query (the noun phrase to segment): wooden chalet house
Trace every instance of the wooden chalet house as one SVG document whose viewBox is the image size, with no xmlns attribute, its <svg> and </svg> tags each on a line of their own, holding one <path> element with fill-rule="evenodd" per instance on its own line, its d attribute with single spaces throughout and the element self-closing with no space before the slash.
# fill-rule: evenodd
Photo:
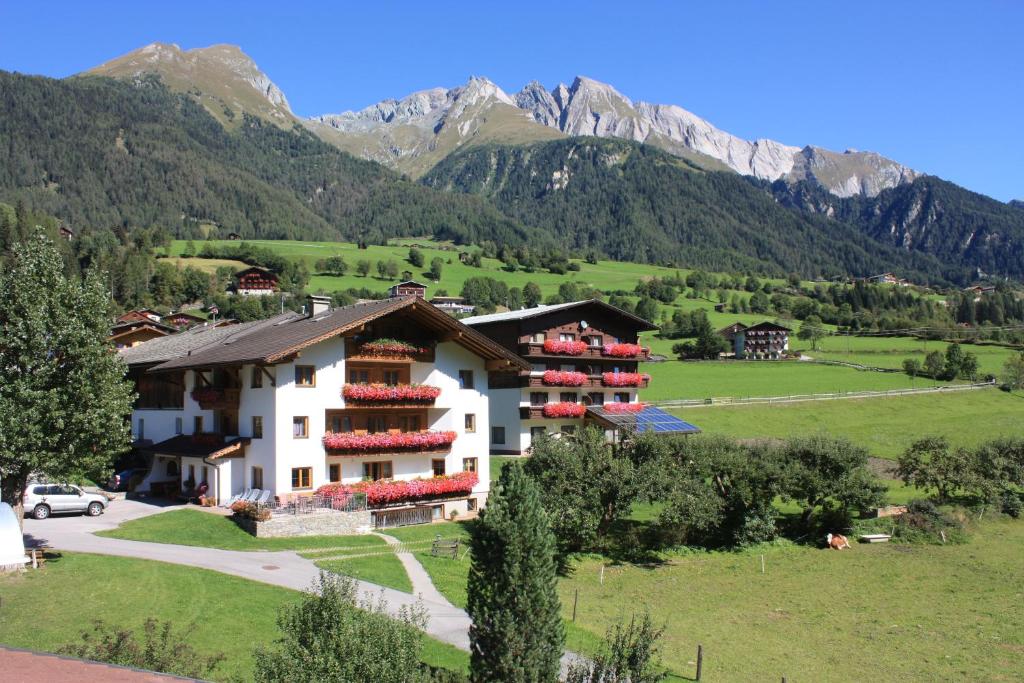
<svg viewBox="0 0 1024 683">
<path fill-rule="evenodd" d="M 738 322 L 718 331 L 731 344 L 735 358 L 749 360 L 778 360 L 784 357 L 789 348 L 789 328 L 770 322 L 763 322 L 752 326 L 748 326 Z"/>
<path fill-rule="evenodd" d="M 628 312 L 598 300 L 587 300 L 464 318 L 462 322 L 522 357 L 530 367 L 517 375 L 491 378 L 491 454 L 522 454 L 528 452 L 534 437 L 544 433 L 571 433 L 586 422 L 593 422 L 607 429 L 610 440 L 617 431 L 626 426 L 642 429 L 657 423 L 665 428 L 657 431 L 698 431 L 695 427 L 639 402 L 639 392 L 649 384 L 649 376 L 640 371 L 639 362 L 649 359 L 649 350 L 638 343 L 639 332 L 657 329 L 654 325 Z"/>
<path fill-rule="evenodd" d="M 269 295 L 278 291 L 278 276 L 271 271 L 257 267 L 250 267 L 235 274 L 235 281 L 234 289 L 237 294 L 245 296 L 254 296 Z"/>
<path fill-rule="evenodd" d="M 187 492 L 205 481 L 212 496 L 221 501 L 252 487 L 270 491 L 280 500 L 311 494 L 324 484 L 354 485 L 367 480 L 380 481 L 383 488 L 405 480 L 425 480 L 425 485 L 404 486 L 404 493 L 376 506 L 379 514 L 427 506 L 434 518 L 473 511 L 484 504 L 489 490 L 489 430 L 488 373 L 516 373 L 529 367 L 522 359 L 480 333 L 465 326 L 418 297 L 410 296 L 330 308 L 328 298 L 311 296 L 307 314 L 288 312 L 269 319 L 223 327 L 201 326 L 121 352 L 139 396 L 131 421 L 137 449 L 150 457 L 152 466 L 138 490 Z"/>
<path fill-rule="evenodd" d="M 394 297 L 415 296 L 421 298 L 425 298 L 425 294 L 427 285 L 411 280 L 407 279 L 392 286 L 389 290 L 389 296 Z"/>
</svg>

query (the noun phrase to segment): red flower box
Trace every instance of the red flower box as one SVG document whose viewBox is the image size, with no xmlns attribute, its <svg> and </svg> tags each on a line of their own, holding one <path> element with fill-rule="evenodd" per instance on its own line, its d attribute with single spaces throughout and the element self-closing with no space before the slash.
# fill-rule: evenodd
<svg viewBox="0 0 1024 683">
<path fill-rule="evenodd" d="M 583 416 L 587 408 L 582 404 L 570 402 L 545 403 L 542 412 L 545 417 L 552 418 L 575 418 Z"/>
<path fill-rule="evenodd" d="M 588 381 L 588 377 L 584 372 L 568 371 L 548 370 L 543 373 L 543 383 L 547 385 L 560 386 L 581 386 Z"/>
<path fill-rule="evenodd" d="M 618 387 L 637 387 L 641 386 L 643 382 L 649 380 L 650 376 L 645 373 L 621 373 L 607 372 L 602 374 L 602 382 L 605 386 Z"/>
<path fill-rule="evenodd" d="M 430 404 L 434 402 L 441 393 L 441 388 L 427 385 L 410 385 L 404 384 L 390 385 L 375 383 L 373 384 L 344 384 L 342 391 L 342 397 L 347 401 L 362 403 L 409 403 Z"/>
<path fill-rule="evenodd" d="M 457 435 L 455 431 L 435 432 L 418 432 L 358 434 L 349 432 L 341 433 L 328 432 L 323 436 L 324 447 L 330 451 L 358 453 L 440 450 L 449 447 L 454 441 Z"/>
<path fill-rule="evenodd" d="M 641 354 L 644 349 L 639 344 L 621 343 L 609 344 L 604 345 L 602 351 L 603 355 L 624 358 L 631 358 Z"/>
<path fill-rule="evenodd" d="M 386 357 L 410 357 L 418 354 L 427 353 L 428 350 L 417 346 L 407 342 L 395 339 L 383 338 L 363 343 L 359 348 L 360 355 Z"/>
<path fill-rule="evenodd" d="M 440 476 L 426 479 L 365 481 L 350 485 L 334 483 L 318 488 L 315 494 L 329 498 L 345 498 L 353 493 L 365 493 L 367 497 L 367 505 L 376 506 L 442 496 L 469 495 L 480 480 L 476 472 L 461 472 L 453 475 Z"/>
<path fill-rule="evenodd" d="M 647 407 L 646 404 L 640 403 L 626 403 L 621 402 L 606 404 L 603 407 L 606 412 L 611 413 L 627 413 L 640 412 Z"/>
<path fill-rule="evenodd" d="M 588 346 L 586 342 L 578 341 L 545 340 L 542 347 L 546 353 L 572 355 L 577 356 L 582 354 L 587 350 Z"/>
</svg>

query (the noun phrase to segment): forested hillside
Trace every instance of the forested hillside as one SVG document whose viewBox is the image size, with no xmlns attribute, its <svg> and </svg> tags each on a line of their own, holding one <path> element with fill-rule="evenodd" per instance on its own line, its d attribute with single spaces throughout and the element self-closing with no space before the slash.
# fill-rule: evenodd
<svg viewBox="0 0 1024 683">
<path fill-rule="evenodd" d="M 967 281 L 977 277 L 979 270 L 986 274 L 1020 279 L 1024 274 L 1024 211 L 933 176 L 924 176 L 910 183 L 886 190 L 873 198 L 857 196 L 840 199 L 813 183 L 804 182 L 794 185 L 778 182 L 771 185 L 772 192 L 781 203 L 798 211 L 824 214 L 854 225 L 874 239 L 903 249 L 932 255 L 947 264 L 954 280 Z"/>
<path fill-rule="evenodd" d="M 288 131 L 249 117 L 236 131 L 228 132 L 191 98 L 170 92 L 154 77 L 133 84 L 97 77 L 57 80 L 0 72 L 0 177 L 0 201 L 25 200 L 31 208 L 58 216 L 80 229 L 158 227 L 180 237 L 201 237 L 200 225 L 213 224 L 223 237 L 232 230 L 250 238 L 341 239 L 379 242 L 393 236 L 425 233 L 466 243 L 488 239 L 520 244 L 528 233 L 478 198 L 442 194 L 405 180 L 376 163 L 359 160 L 324 143 L 300 127 Z"/>
<path fill-rule="evenodd" d="M 518 221 L 541 228 L 575 250 L 595 249 L 618 259 L 645 262 L 672 262 L 719 271 L 756 270 L 767 262 L 776 272 L 795 271 L 808 276 L 865 275 L 895 268 L 922 281 L 944 278 L 944 268 L 934 259 L 878 243 L 845 223 L 783 209 L 767 192 L 735 174 L 704 171 L 648 146 L 617 140 L 582 138 L 518 147 L 494 146 L 454 154 L 440 163 L 421 181 L 435 188 L 490 197 L 499 208 Z"/>
</svg>

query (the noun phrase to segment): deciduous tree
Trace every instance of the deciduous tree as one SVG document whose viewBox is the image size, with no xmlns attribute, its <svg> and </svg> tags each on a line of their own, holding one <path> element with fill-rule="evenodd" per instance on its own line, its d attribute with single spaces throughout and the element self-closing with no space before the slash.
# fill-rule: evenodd
<svg viewBox="0 0 1024 683">
<path fill-rule="evenodd" d="M 11 267 L 0 273 L 0 412 L 0 495 L 21 514 L 24 488 L 31 474 L 39 473 L 57 481 L 83 477 L 104 481 L 114 457 L 130 447 L 130 426 L 127 419 L 132 409 L 133 391 L 125 376 L 126 368 L 106 342 L 108 293 L 101 275 L 90 272 L 83 281 L 68 278 L 54 243 L 38 232 L 26 242 L 15 247 Z"/>
</svg>

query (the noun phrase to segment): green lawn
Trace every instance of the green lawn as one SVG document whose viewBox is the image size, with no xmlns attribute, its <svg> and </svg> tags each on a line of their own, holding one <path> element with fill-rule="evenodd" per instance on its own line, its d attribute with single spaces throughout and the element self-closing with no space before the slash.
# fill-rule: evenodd
<svg viewBox="0 0 1024 683">
<path fill-rule="evenodd" d="M 369 549 L 386 546 L 383 539 L 370 535 L 320 536 L 285 538 L 256 538 L 240 528 L 229 518 L 193 509 L 181 509 L 157 514 L 127 522 L 115 529 L 98 533 L 98 535 L 122 539 L 246 551 L 265 550 L 342 549 L 356 548 Z"/>
<path fill-rule="evenodd" d="M 218 670 L 217 680 L 252 680 L 252 651 L 257 644 L 270 644 L 277 636 L 276 617 L 279 606 L 297 600 L 297 592 L 206 570 L 150 561 L 81 554 L 64 554 L 59 560 L 49 562 L 42 571 L 0 576 L 0 644 L 51 652 L 80 638 L 80 633 L 91 628 L 92 620 L 99 617 L 111 625 L 138 628 L 148 616 L 172 620 L 178 628 L 196 623 L 190 642 L 202 653 L 222 652 L 228 657 Z M 430 664 L 463 671 L 468 670 L 468 654 L 441 642 L 425 637 L 420 659 Z"/>
<path fill-rule="evenodd" d="M 858 545 L 850 551 L 838 552 L 801 547 L 773 547 L 752 552 L 699 554 L 678 557 L 658 566 L 613 565 L 596 558 L 577 561 L 573 574 L 559 583 L 563 617 L 570 618 L 575 590 L 579 590 L 577 626 L 598 636 L 612 623 L 645 608 L 666 628 L 662 649 L 665 665 L 678 674 L 692 678 L 697 644 L 704 645 L 704 678 L 714 681 L 770 680 L 849 681 L 1021 680 L 1024 674 L 1024 613 L 1019 608 L 1024 582 L 1020 559 L 1024 556 L 1024 522 L 987 522 L 967 546 Z M 760 553 L 765 555 L 766 574 L 760 572 Z"/>
<path fill-rule="evenodd" d="M 673 360 L 657 363 L 641 363 L 641 371 L 651 374 L 650 386 L 640 392 L 644 400 L 700 399 L 714 397 L 782 396 L 799 394 L 898 389 L 948 384 L 923 378 L 913 379 L 901 373 L 884 373 L 795 361 L 684 361 Z"/>
<path fill-rule="evenodd" d="M 337 560 L 321 560 L 316 562 L 317 566 L 323 569 L 405 592 L 412 593 L 413 589 L 411 582 L 403 566 L 397 556 L 389 552 L 378 555 L 369 555 Z"/>
<path fill-rule="evenodd" d="M 898 397 L 797 403 L 780 405 L 724 406 L 673 410 L 672 412 L 697 425 L 706 433 L 727 435 L 739 438 L 779 438 L 821 432 L 844 436 L 865 447 L 876 457 L 895 458 L 914 440 L 928 434 L 945 435 L 953 444 L 968 446 L 998 436 L 1019 435 L 1024 421 L 1024 396 L 1004 392 L 994 388 L 950 393 Z"/>
<path fill-rule="evenodd" d="M 923 364 L 926 354 L 936 350 L 944 353 L 948 343 L 940 341 L 926 341 L 908 337 L 847 337 L 835 336 L 819 342 L 817 350 L 811 350 L 809 344 L 795 338 L 791 339 L 791 346 L 815 358 L 844 361 L 875 367 L 892 368 L 901 368 L 905 358 L 915 358 Z M 980 373 L 1000 375 L 1004 364 L 1009 357 L 1020 351 L 1003 346 L 982 344 L 963 344 L 963 349 L 978 356 Z"/>
</svg>

